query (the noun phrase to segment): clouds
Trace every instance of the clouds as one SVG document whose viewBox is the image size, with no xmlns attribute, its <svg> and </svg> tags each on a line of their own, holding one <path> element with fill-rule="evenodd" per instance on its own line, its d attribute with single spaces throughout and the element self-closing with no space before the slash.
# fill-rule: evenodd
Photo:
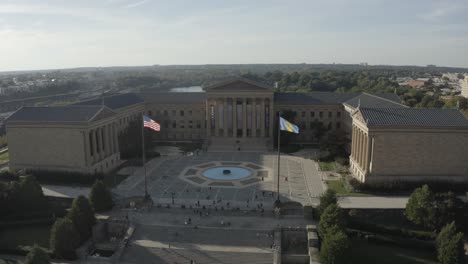
<svg viewBox="0 0 468 264">
<path fill-rule="evenodd" d="M 360 1 L 341 0 L 319 1 L 250 1 L 246 0 L 228 1 L 139 0 L 75 1 L 46 0 L 39 3 L 31 0 L 0 4 L 0 70 L 122 65 L 231 63 L 286 62 L 328 63 L 332 62 L 351 63 L 366 61 L 372 64 L 439 64 L 459 66 L 468 66 L 468 46 L 463 46 L 468 35 L 467 3 L 460 1 L 415 0 L 411 1 L 364 0 Z"/>
</svg>

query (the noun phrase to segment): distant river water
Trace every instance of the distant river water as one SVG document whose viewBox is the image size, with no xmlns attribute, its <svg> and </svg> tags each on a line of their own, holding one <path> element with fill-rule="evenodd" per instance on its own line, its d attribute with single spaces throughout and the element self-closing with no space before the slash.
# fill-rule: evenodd
<svg viewBox="0 0 468 264">
<path fill-rule="evenodd" d="M 203 90 L 201 86 L 192 86 L 188 87 L 180 87 L 172 88 L 168 91 L 173 92 L 203 92 Z"/>
</svg>

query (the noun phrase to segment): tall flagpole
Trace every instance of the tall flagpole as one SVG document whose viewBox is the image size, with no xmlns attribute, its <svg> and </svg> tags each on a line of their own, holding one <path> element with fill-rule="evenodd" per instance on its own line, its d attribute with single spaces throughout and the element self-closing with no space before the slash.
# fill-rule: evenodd
<svg viewBox="0 0 468 264">
<path fill-rule="evenodd" d="M 277 168 L 277 199 L 275 203 L 278 205 L 279 205 L 280 201 L 280 193 L 279 189 L 280 175 L 280 136 L 281 132 L 280 128 L 281 116 L 281 111 L 279 111 L 278 114 L 278 150 L 277 161 L 278 165 Z"/>
<path fill-rule="evenodd" d="M 139 125 L 141 125 L 142 139 L 142 159 L 144 171 L 144 175 L 145 193 L 145 197 L 149 196 L 148 195 L 147 188 L 147 178 L 146 173 L 147 175 L 146 166 L 145 144 L 144 129 L 144 116 L 142 113 L 142 123 Z"/>
</svg>

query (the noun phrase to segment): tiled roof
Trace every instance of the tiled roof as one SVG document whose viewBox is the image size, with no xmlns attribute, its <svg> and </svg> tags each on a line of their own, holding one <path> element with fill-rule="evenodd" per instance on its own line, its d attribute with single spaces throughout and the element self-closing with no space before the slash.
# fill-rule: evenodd
<svg viewBox="0 0 468 264">
<path fill-rule="evenodd" d="M 461 112 L 455 109 L 436 109 L 414 108 L 360 108 L 359 110 L 368 126 L 389 126 L 434 127 L 461 127 L 468 128 L 468 121 Z"/>
<path fill-rule="evenodd" d="M 354 108 L 360 107 L 361 108 L 402 108 L 407 107 L 400 103 L 401 101 L 397 95 L 393 94 L 371 94 L 363 93 L 356 96 L 343 103 Z"/>
<path fill-rule="evenodd" d="M 133 93 L 127 93 L 123 94 L 119 94 L 110 96 L 106 96 L 104 97 L 91 100 L 79 102 L 74 104 L 75 105 L 104 105 L 114 110 L 126 107 L 132 105 L 144 102 L 144 100 L 142 99 L 137 95 Z"/>
<path fill-rule="evenodd" d="M 90 120 L 104 107 L 100 105 L 96 106 L 82 106 L 72 105 L 70 106 L 42 107 L 24 107 L 20 109 L 11 115 L 7 120 L 7 122 L 18 121 L 27 122 L 25 121 L 36 122 L 86 122 Z"/>
<path fill-rule="evenodd" d="M 145 98 L 145 101 L 149 103 L 170 104 L 191 104 L 198 103 L 205 104 L 206 94 L 205 92 L 162 92 L 158 93 L 157 91 L 153 93 L 142 93 L 140 97 Z"/>
<path fill-rule="evenodd" d="M 298 93 L 294 92 L 286 93 L 280 93 L 274 93 L 274 103 L 285 104 L 307 105 L 334 104 L 340 104 L 352 98 L 357 96 L 359 94 L 353 93 L 344 93 L 322 92 Z"/>
</svg>

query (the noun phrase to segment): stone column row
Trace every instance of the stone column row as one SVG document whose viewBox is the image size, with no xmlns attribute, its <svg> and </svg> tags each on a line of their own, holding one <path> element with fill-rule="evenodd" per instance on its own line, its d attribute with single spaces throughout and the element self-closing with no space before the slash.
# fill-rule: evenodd
<svg viewBox="0 0 468 264">
<path fill-rule="evenodd" d="M 87 154 L 87 160 L 93 163 L 93 164 L 97 162 L 114 154 L 119 152 L 118 139 L 117 133 L 118 129 L 116 124 L 112 123 L 113 124 L 108 124 L 98 128 L 90 130 L 87 134 L 85 142 L 90 148 L 86 148 Z"/>
<path fill-rule="evenodd" d="M 351 155 L 353 159 L 359 166 L 363 171 L 368 171 L 369 167 L 370 152 L 369 148 L 370 148 L 369 138 L 368 134 L 363 131 L 354 125 L 352 128 L 352 140 Z"/>
<path fill-rule="evenodd" d="M 222 136 L 227 137 L 229 126 L 228 100 L 230 100 L 232 104 L 231 122 L 232 122 L 233 137 L 236 137 L 237 132 L 238 106 L 242 107 L 241 115 L 242 119 L 242 137 L 247 137 L 247 115 L 249 115 L 251 119 L 250 125 L 251 125 L 252 132 L 251 136 L 256 137 L 257 125 L 257 98 L 249 98 L 251 107 L 251 112 L 247 111 L 247 102 L 248 98 L 224 97 L 226 98 L 207 99 L 206 104 L 207 135 L 208 136 Z M 260 98 L 260 120 L 259 118 L 261 135 L 263 138 L 265 135 L 266 118 L 265 103 L 266 98 Z M 270 116 L 269 117 L 270 130 L 269 135 L 272 135 L 273 111 L 273 106 L 271 102 L 268 103 Z M 212 134 L 212 119 L 214 119 L 214 133 Z M 220 111 L 220 105 L 223 105 L 223 112 Z M 223 128 L 223 136 L 219 131 Z M 241 105 L 237 103 L 241 100 Z M 213 110 L 214 113 L 210 112 Z"/>
</svg>

